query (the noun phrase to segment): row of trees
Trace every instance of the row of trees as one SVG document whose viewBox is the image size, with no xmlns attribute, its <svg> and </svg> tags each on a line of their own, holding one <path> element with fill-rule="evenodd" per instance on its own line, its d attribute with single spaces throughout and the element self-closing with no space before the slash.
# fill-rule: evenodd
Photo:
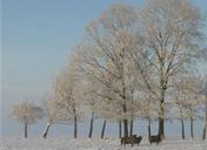
<svg viewBox="0 0 207 150">
<path fill-rule="evenodd" d="M 85 114 L 90 115 L 90 124 L 89 137 L 92 137 L 94 119 L 101 118 L 104 120 L 101 138 L 103 137 L 107 120 L 116 120 L 119 124 L 119 136 L 122 137 L 122 127 L 124 132 L 123 135 L 128 136 L 133 134 L 133 120 L 139 118 L 149 120 L 149 133 L 151 126 L 151 121 L 158 120 L 158 133 L 161 137 L 165 137 L 164 122 L 168 119 L 177 119 L 181 120 L 182 130 L 182 137 L 185 138 L 184 131 L 184 120 L 190 117 L 192 130 L 191 135 L 193 138 L 193 121 L 198 118 L 204 119 L 203 135 L 203 139 L 205 139 L 207 111 L 206 85 L 204 85 L 205 77 L 198 73 L 197 66 L 201 63 L 206 63 L 207 54 L 204 30 L 205 26 L 202 14 L 197 7 L 187 0 L 151 0 L 146 3 L 142 10 L 127 4 L 119 3 L 111 6 L 106 10 L 95 20 L 90 23 L 86 29 L 86 33 L 80 44 L 75 47 L 66 65 L 57 76 L 53 84 L 51 95 L 45 102 L 45 108 L 48 118 L 48 124 L 43 136 L 46 137 L 50 127 L 52 124 L 74 122 L 74 138 L 77 138 L 77 127 L 78 121 L 84 118 Z M 206 64 L 200 66 L 205 69 Z"/>
</svg>

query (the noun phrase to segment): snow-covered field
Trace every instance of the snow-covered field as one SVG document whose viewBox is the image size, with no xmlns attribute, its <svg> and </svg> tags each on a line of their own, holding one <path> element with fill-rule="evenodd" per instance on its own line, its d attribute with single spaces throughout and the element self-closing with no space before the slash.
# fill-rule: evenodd
<svg viewBox="0 0 207 150">
<path fill-rule="evenodd" d="M 36 138 L 25 139 L 20 137 L 19 138 L 15 137 L 16 138 L 5 138 L 1 139 L 1 142 L 0 149 L 7 150 L 123 150 L 127 149 L 132 150 L 207 150 L 207 141 L 195 140 L 188 140 L 184 141 L 176 139 L 169 139 L 162 141 L 159 145 L 155 145 L 155 144 L 150 145 L 146 139 L 143 139 L 140 144 L 140 145 L 132 147 L 129 144 L 125 147 L 121 147 L 120 143 L 120 139 L 109 138 L 104 140 L 98 139 L 86 139 L 82 138 L 75 140 L 76 139 L 66 138 L 50 138 L 46 139 Z"/>
</svg>

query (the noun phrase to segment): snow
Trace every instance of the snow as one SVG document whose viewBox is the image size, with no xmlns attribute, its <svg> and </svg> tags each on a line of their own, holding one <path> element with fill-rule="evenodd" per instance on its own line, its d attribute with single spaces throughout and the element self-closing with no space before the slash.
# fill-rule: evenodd
<svg viewBox="0 0 207 150">
<path fill-rule="evenodd" d="M 159 144 L 158 145 L 154 144 L 150 145 L 147 140 L 145 137 L 138 146 L 131 147 L 131 145 L 126 145 L 126 147 L 120 145 L 120 139 L 116 138 L 107 138 L 102 140 L 100 139 L 90 139 L 84 138 L 74 139 L 65 137 L 61 138 L 50 138 L 46 139 L 38 138 L 33 138 L 25 139 L 21 137 L 13 137 L 11 138 L 3 138 L 0 147 L 0 149 L 7 150 L 126 150 L 124 149 L 131 150 L 207 150 L 207 141 L 197 140 L 184 140 L 184 141 L 177 139 L 167 139 L 163 141 Z"/>
</svg>

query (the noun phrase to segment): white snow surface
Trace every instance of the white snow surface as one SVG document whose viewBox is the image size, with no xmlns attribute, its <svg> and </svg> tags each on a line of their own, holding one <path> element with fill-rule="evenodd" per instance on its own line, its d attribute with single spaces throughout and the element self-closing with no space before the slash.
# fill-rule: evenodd
<svg viewBox="0 0 207 150">
<path fill-rule="evenodd" d="M 138 146 L 131 147 L 131 145 L 126 145 L 125 147 L 120 145 L 120 139 L 116 138 L 108 138 L 101 140 L 102 139 L 91 138 L 93 139 L 82 138 L 74 139 L 65 137 L 63 138 L 50 138 L 46 139 L 38 138 L 33 138 L 25 139 L 21 137 L 13 137 L 11 138 L 5 138 L 1 139 L 0 145 L 0 149 L 5 150 L 127 150 L 180 150 L 207 150 L 207 141 L 197 140 L 189 140 L 169 139 L 163 140 L 159 145 L 153 144 L 151 146 L 145 137 Z"/>
</svg>

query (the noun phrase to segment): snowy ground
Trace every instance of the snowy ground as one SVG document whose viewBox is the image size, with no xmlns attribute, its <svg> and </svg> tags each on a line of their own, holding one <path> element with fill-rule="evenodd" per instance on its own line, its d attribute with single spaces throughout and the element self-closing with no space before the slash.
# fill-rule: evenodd
<svg viewBox="0 0 207 150">
<path fill-rule="evenodd" d="M 207 150 L 207 141 L 195 140 L 191 140 L 181 141 L 183 140 L 170 139 L 162 141 L 159 145 L 155 145 L 155 144 L 150 145 L 146 139 L 142 140 L 139 146 L 136 146 L 132 147 L 129 145 L 125 147 L 121 147 L 120 144 L 120 139 L 114 139 L 110 138 L 102 140 L 100 139 L 85 139 L 81 138 L 76 140 L 75 139 L 67 138 L 47 138 L 49 139 L 33 138 L 29 139 L 19 138 L 15 137 L 17 138 L 4 138 L 1 143 L 0 148 L 0 149 L 7 150 L 127 150 L 125 149 L 134 150 Z"/>
</svg>

